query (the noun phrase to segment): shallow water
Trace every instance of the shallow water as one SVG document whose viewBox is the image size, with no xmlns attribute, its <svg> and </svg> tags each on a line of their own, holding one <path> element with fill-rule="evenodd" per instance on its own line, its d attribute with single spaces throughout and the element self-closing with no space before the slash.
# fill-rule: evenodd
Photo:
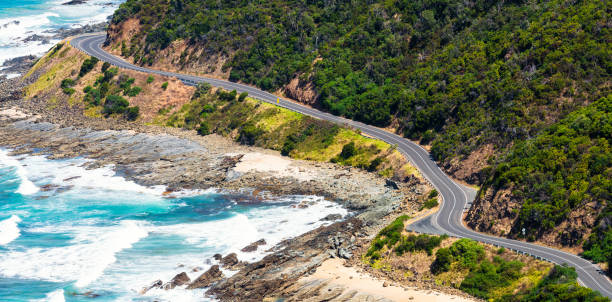
<svg viewBox="0 0 612 302">
<path fill-rule="evenodd" d="M 203 291 L 189 291 L 179 288 L 170 291 L 154 290 L 141 297 L 137 292 L 157 279 L 168 281 L 175 275 L 184 271 L 193 279 L 203 272 L 191 272 L 195 266 L 205 270 L 212 265 L 211 258 L 215 253 L 237 252 L 241 260 L 251 261 L 262 258 L 265 250 L 284 239 L 298 235 L 323 224 L 320 219 L 332 213 L 347 214 L 344 209 L 335 204 L 313 196 L 292 196 L 264 203 L 236 203 L 230 196 L 213 192 L 182 192 L 171 198 L 163 197 L 164 187 L 146 188 L 116 176 L 110 167 L 88 170 L 83 167 L 88 161 L 84 159 L 49 160 L 42 156 L 8 156 L 6 150 L 0 149 L 0 296 L 2 301 L 90 301 L 84 294 L 90 292 L 100 296 L 95 301 L 151 301 L 155 299 L 170 301 L 189 301 L 202 300 Z M 268 244 L 255 253 L 240 253 L 241 248 L 264 237 Z M 304 209 L 294 206 L 306 198 L 314 204 Z"/>
</svg>

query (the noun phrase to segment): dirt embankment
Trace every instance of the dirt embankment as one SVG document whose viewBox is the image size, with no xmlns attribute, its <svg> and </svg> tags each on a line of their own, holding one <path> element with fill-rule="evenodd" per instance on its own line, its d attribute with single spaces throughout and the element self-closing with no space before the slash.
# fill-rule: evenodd
<svg viewBox="0 0 612 302">
<path fill-rule="evenodd" d="M 185 73 L 195 75 L 206 76 L 221 79 L 228 79 L 229 75 L 229 70 L 223 70 L 223 65 L 233 54 L 219 53 L 213 49 L 209 49 L 204 45 L 198 45 L 190 44 L 184 40 L 178 40 L 173 42 L 166 48 L 155 53 L 155 60 L 146 63 L 145 65 L 154 68 L 168 71 Z M 111 53 L 123 57 L 128 61 L 139 65 L 138 58 L 133 55 L 138 53 L 141 45 L 144 45 L 144 38 L 137 35 L 141 29 L 140 20 L 132 18 L 116 25 L 111 23 L 107 31 L 108 36 L 104 48 Z"/>
</svg>

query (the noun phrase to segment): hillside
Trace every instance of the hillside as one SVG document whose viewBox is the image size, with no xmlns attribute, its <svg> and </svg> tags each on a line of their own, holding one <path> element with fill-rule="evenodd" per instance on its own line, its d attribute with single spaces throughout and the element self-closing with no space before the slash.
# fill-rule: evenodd
<svg viewBox="0 0 612 302">
<path fill-rule="evenodd" d="M 39 76 L 33 83 L 25 88 L 25 98 L 42 102 L 50 110 L 65 112 L 67 117 L 74 114 L 113 120 L 113 122 L 135 122 L 193 130 L 202 136 L 214 133 L 228 137 L 242 144 L 256 146 L 279 151 L 284 155 L 299 159 L 322 162 L 331 162 L 376 173 L 381 177 L 395 179 L 395 184 L 421 182 L 424 178 L 394 147 L 382 141 L 363 136 L 358 131 L 313 118 L 252 99 L 246 93 L 238 95 L 235 91 L 226 91 L 203 84 L 195 88 L 184 84 L 175 78 L 148 75 L 140 72 L 112 67 L 80 52 L 67 43 L 59 43 L 39 60 L 25 77 Z"/>
<path fill-rule="evenodd" d="M 585 248 L 585 256 L 600 262 L 611 254 L 598 242 L 609 237 L 610 221 L 608 206 L 610 187 L 609 131 L 583 132 L 568 126 L 588 111 L 606 111 L 599 105 L 589 105 L 610 94 L 611 56 L 610 12 L 605 1 L 455 1 L 314 1 L 275 0 L 262 2 L 234 1 L 157 0 L 152 1 L 129 0 L 114 14 L 106 48 L 139 64 L 197 74 L 205 74 L 251 84 L 298 100 L 337 114 L 392 130 L 430 146 L 433 157 L 450 173 L 460 179 L 484 186 L 469 215 L 469 225 L 495 234 L 540 241 L 553 246 L 567 246 L 578 252 Z"/>
<path fill-rule="evenodd" d="M 411 220 L 405 215 L 397 218 L 390 224 L 382 229 L 370 244 L 366 244 L 359 251 L 362 255 L 359 264 L 370 273 L 395 283 L 414 286 L 423 283 L 433 288 L 451 287 L 487 301 L 609 301 L 598 293 L 579 285 L 574 268 L 556 265 L 505 249 L 479 243 L 466 238 L 460 239 L 433 235 L 406 233 L 403 226 Z"/>
</svg>

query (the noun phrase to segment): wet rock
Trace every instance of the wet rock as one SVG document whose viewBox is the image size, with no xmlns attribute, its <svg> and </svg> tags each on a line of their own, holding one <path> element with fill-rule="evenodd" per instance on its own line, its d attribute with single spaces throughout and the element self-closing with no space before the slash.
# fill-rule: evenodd
<svg viewBox="0 0 612 302">
<path fill-rule="evenodd" d="M 230 268 L 234 266 L 239 263 L 239 261 L 236 253 L 230 253 L 221 259 L 220 262 L 221 263 L 223 267 Z"/>
<path fill-rule="evenodd" d="M 219 268 L 219 265 L 214 265 L 207 271 L 198 277 L 195 281 L 188 285 L 187 289 L 192 289 L 203 288 L 208 287 L 217 282 L 223 279 L 223 274 Z"/>
<path fill-rule="evenodd" d="M 73 296 L 81 296 L 89 298 L 96 298 L 101 296 L 101 295 L 96 293 L 92 291 L 88 291 L 83 293 L 74 292 L 70 294 Z"/>
<path fill-rule="evenodd" d="M 215 254 L 214 256 L 213 254 L 213 259 L 217 260 L 218 261 L 219 261 L 224 257 L 220 254 Z"/>
<path fill-rule="evenodd" d="M 167 290 L 172 289 L 176 288 L 175 287 L 184 285 L 190 282 L 191 281 L 187 274 L 185 272 L 181 272 L 183 273 L 178 274 L 169 282 L 163 285 L 163 289 Z"/>
<path fill-rule="evenodd" d="M 152 283 L 152 284 L 147 287 L 144 287 L 140 292 L 141 295 L 145 294 L 145 293 L 154 288 L 161 288 L 163 284 L 164 283 L 160 280 L 157 280 Z"/>
<path fill-rule="evenodd" d="M 64 5 L 78 5 L 83 4 L 87 2 L 86 0 L 73 0 L 69 1 L 61 4 Z"/>
<path fill-rule="evenodd" d="M 242 252 L 252 252 L 257 250 L 260 245 L 265 245 L 266 243 L 265 239 L 261 239 L 257 241 L 256 241 L 241 249 Z"/>
<path fill-rule="evenodd" d="M 321 221 L 333 221 L 337 220 L 342 219 L 342 215 L 340 214 L 330 214 L 326 216 L 323 218 L 319 220 Z"/>
</svg>

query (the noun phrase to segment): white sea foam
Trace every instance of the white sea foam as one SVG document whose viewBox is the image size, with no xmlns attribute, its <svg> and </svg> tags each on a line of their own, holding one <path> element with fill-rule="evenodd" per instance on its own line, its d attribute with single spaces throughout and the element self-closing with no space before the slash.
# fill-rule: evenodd
<svg viewBox="0 0 612 302">
<path fill-rule="evenodd" d="M 45 298 L 41 299 L 30 300 L 33 302 L 64 302 L 65 300 L 64 290 L 63 289 L 59 289 L 54 291 L 47 294 Z"/>
<path fill-rule="evenodd" d="M 116 261 L 115 254 L 130 247 L 135 243 L 149 235 L 141 223 L 134 221 L 123 221 L 116 226 L 97 228 L 97 234 L 73 240 L 74 244 L 69 246 L 44 249 L 40 248 L 33 248 L 23 252 L 11 252 L 4 254 L 0 254 L 0 276 L 43 280 L 59 282 L 66 281 L 75 281 L 77 288 L 86 286 L 101 276 L 108 265 Z"/>
<path fill-rule="evenodd" d="M 20 235 L 20 230 L 17 224 L 22 221 L 18 216 L 14 215 L 7 219 L 0 222 L 0 245 L 5 245 L 17 239 Z"/>
<path fill-rule="evenodd" d="M 40 55 L 47 51 L 53 44 L 44 44 L 39 41 L 34 41 L 28 42 L 22 41 L 29 36 L 36 33 L 40 36 L 49 36 L 42 32 L 53 24 L 52 18 L 60 16 L 56 13 L 46 12 L 38 15 L 17 17 L 15 18 L 6 18 L 0 19 L 0 64 L 8 59 L 20 56 L 29 55 Z M 55 43 L 59 40 L 54 40 L 49 43 Z"/>
<path fill-rule="evenodd" d="M 30 195 L 35 193 L 39 191 L 39 189 L 27 176 L 27 171 L 20 162 L 13 157 L 8 155 L 8 151 L 0 149 L 0 166 L 8 166 L 13 167 L 17 170 L 15 172 L 20 179 L 20 184 L 16 192 L 23 195 Z"/>
<path fill-rule="evenodd" d="M 177 235 L 183 237 L 186 243 L 204 248 L 216 248 L 215 252 L 223 253 L 236 252 L 241 259 L 251 261 L 260 259 L 268 253 L 264 251 L 284 240 L 291 238 L 330 222 L 320 220 L 330 214 L 346 215 L 348 211 L 337 204 L 316 196 L 306 196 L 299 199 L 310 201 L 312 204 L 306 208 L 299 208 L 292 205 L 257 208 L 251 210 L 244 214 L 236 214 L 230 218 L 222 220 L 188 224 L 180 224 L 164 226 L 152 226 L 148 228 L 151 233 L 168 234 Z M 267 244 L 258 248 L 257 252 L 244 253 L 239 250 L 258 239 L 265 239 Z"/>
<path fill-rule="evenodd" d="M 192 280 L 212 266 L 211 257 L 216 253 L 226 254 L 236 252 L 240 260 L 255 261 L 266 255 L 268 249 L 285 239 L 293 237 L 328 223 L 320 220 L 330 214 L 346 215 L 347 211 L 338 205 L 315 196 L 295 196 L 275 201 L 266 206 L 242 207 L 227 218 L 218 220 L 188 223 L 188 217 L 182 222 L 171 225 L 158 225 L 155 220 L 148 222 L 125 220 L 115 225 L 105 226 L 109 222 L 103 215 L 97 214 L 92 218 L 74 220 L 70 215 L 57 222 L 44 221 L 33 223 L 32 213 L 19 213 L 14 211 L 8 214 L 18 215 L 31 224 L 19 224 L 23 232 L 62 234 L 72 238 L 66 246 L 45 248 L 23 246 L 0 255 L 0 277 L 32 279 L 65 282 L 74 281 L 76 286 L 85 291 L 118 293 L 120 302 L 143 298 L 137 292 L 157 279 L 168 281 L 178 273 L 186 272 Z M 24 176 L 39 185 L 53 184 L 63 187 L 71 186 L 68 191 L 55 193 L 49 199 L 35 200 L 36 211 L 43 211 L 48 205 L 55 212 L 59 207 L 65 214 L 78 209 L 80 215 L 86 211 L 86 202 L 94 205 L 103 201 L 105 205 L 113 204 L 143 203 L 156 209 L 174 207 L 179 203 L 175 200 L 162 198 L 163 187 L 153 189 L 140 186 L 115 175 L 111 167 L 88 170 L 83 167 L 89 161 L 84 159 L 49 160 L 42 156 L 27 156 L 13 157 L 4 152 L 5 157 L 0 166 L 10 162 L 25 169 Z M 202 301 L 203 291 L 191 291 L 181 287 L 168 291 L 154 289 L 146 293 L 147 297 L 162 301 Z M 253 253 L 239 252 L 242 247 L 262 238 L 268 243 Z M 214 193 L 217 191 L 186 191 L 175 194 L 179 196 Z M 297 207 L 296 203 L 308 204 L 307 208 Z M 234 273 L 224 270 L 226 277 Z M 200 271 L 193 271 L 193 267 L 199 267 Z M 90 211 L 100 211 L 96 206 Z M 235 203 L 228 211 L 236 207 Z"/>
<path fill-rule="evenodd" d="M 33 194 L 39 191 L 39 187 L 34 184 L 30 179 L 40 183 L 42 185 L 70 186 L 73 190 L 80 191 L 87 190 L 89 195 L 98 193 L 103 195 L 107 194 L 107 191 L 137 193 L 132 200 L 139 202 L 144 198 L 148 200 L 155 201 L 151 196 L 161 196 L 166 189 L 166 186 L 161 186 L 147 187 L 139 185 L 120 176 L 117 176 L 112 165 L 94 169 L 87 169 L 83 166 L 92 161 L 80 158 L 57 161 L 59 160 L 50 160 L 43 156 L 32 156 L 16 157 L 8 155 L 8 151 L 0 149 L 0 165 L 16 167 L 16 173 L 19 177 L 21 182 L 17 193 L 24 194 Z M 143 197 L 139 194 L 145 194 Z"/>
<path fill-rule="evenodd" d="M 61 5 L 67 1 L 63 0 L 56 1 L 52 0 L 22 12 L 29 15 L 20 15 L 19 10 L 14 10 L 15 16 L 0 18 L 0 65 L 6 60 L 11 58 L 28 55 L 42 55 L 56 43 L 60 41 L 56 39 L 50 39 L 47 44 L 40 41 L 23 41 L 28 37 L 34 34 L 41 36 L 52 36 L 47 31 L 63 27 L 72 28 L 89 24 L 104 22 L 113 12 L 123 0 L 91 0 L 79 5 Z"/>
</svg>

